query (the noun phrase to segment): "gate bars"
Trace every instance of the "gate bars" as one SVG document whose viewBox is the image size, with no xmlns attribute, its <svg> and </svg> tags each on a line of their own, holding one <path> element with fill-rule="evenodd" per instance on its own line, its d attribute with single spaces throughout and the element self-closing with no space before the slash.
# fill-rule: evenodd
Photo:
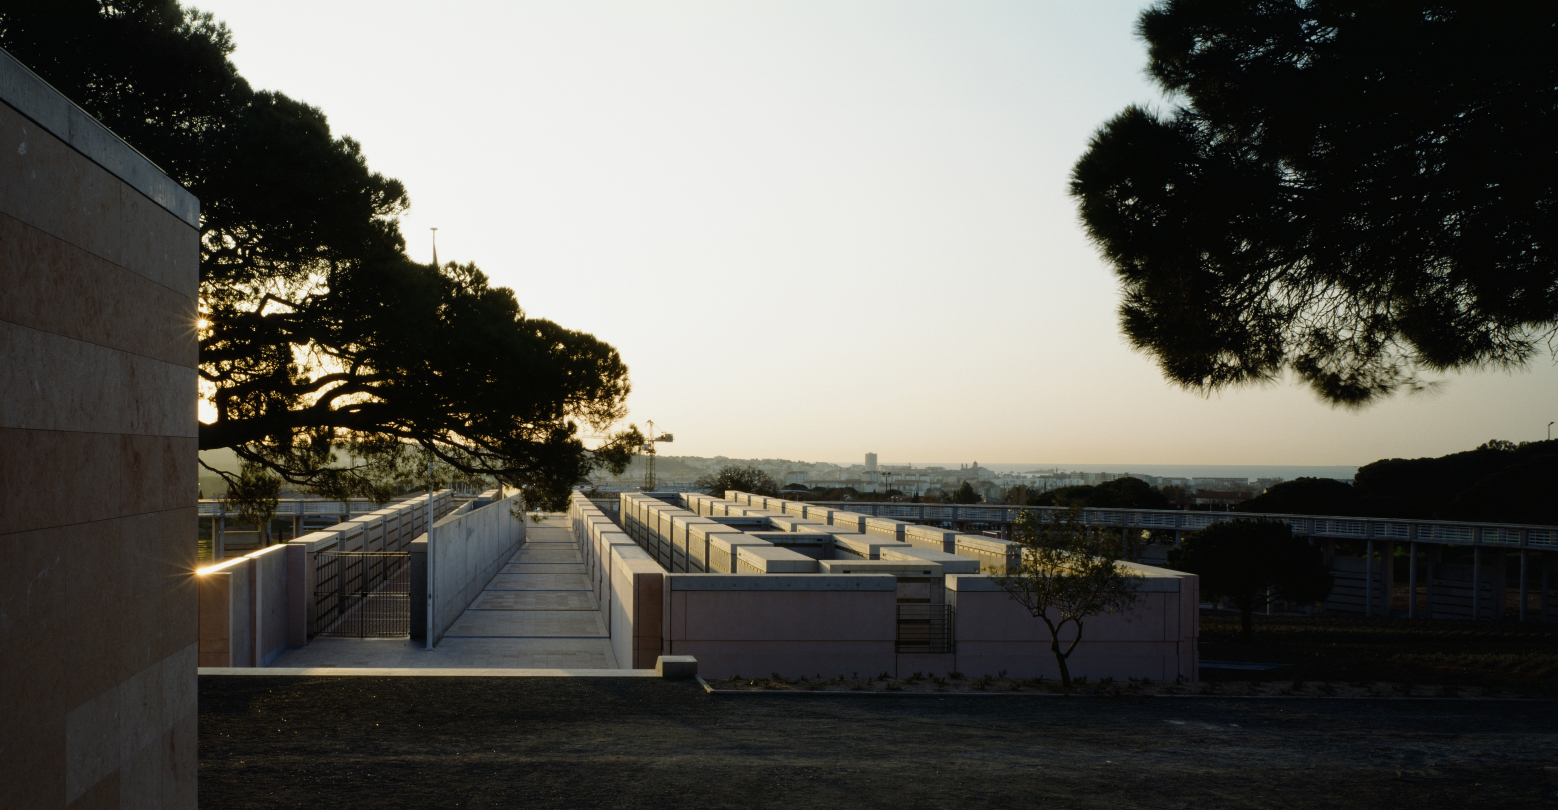
<svg viewBox="0 0 1558 810">
<path fill-rule="evenodd" d="M 408 552 L 317 552 L 313 615 L 309 637 L 383 638 L 408 637 L 410 629 L 410 556 Z"/>
</svg>

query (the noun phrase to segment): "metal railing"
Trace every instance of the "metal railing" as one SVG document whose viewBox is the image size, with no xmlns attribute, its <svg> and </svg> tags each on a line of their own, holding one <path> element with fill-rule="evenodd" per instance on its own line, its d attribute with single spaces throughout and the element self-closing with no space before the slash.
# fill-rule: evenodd
<svg viewBox="0 0 1558 810">
<path fill-rule="evenodd" d="M 410 556 L 408 552 L 338 552 L 322 551 L 316 553 L 316 576 L 314 594 L 314 608 L 309 637 L 385 638 L 410 636 Z"/>
<path fill-rule="evenodd" d="M 1289 523 L 1296 535 L 1320 538 L 1401 541 L 1438 544 L 1503 546 L 1513 548 L 1558 548 L 1558 526 L 1352 517 L 1230 512 L 1196 512 L 1167 510 L 1085 508 L 1084 519 L 1089 525 L 1123 528 L 1155 529 L 1188 532 L 1237 518 L 1261 518 Z M 1066 511 L 1059 507 L 841 502 L 806 502 L 811 505 L 918 523 L 965 523 L 1012 524 L 1022 512 L 1052 513 Z"/>
</svg>

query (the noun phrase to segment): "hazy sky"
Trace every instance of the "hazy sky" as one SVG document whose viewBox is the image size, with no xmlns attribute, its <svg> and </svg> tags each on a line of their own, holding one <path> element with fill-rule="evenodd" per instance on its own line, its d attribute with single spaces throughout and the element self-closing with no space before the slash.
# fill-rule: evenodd
<svg viewBox="0 0 1558 810">
<path fill-rule="evenodd" d="M 1260 464 L 1353 464 L 1466 450 L 1490 438 L 1539 439 L 1558 412 L 1558 367 L 1544 354 L 1528 373 L 1452 376 L 1435 396 L 1400 397 L 1360 413 L 1332 410 L 1290 383 L 1202 398 L 1167 385 L 1149 359 L 1126 349 L 1116 325 L 1117 285 L 1085 237 L 1066 191 L 1069 170 L 1098 126 L 1132 101 L 1168 105 L 1144 78 L 1145 50 L 1132 28 L 1143 2 L 848 2 L 450 2 L 208 0 L 192 3 L 231 25 L 238 47 L 233 59 L 250 82 L 323 108 L 335 132 L 361 141 L 371 168 L 406 182 L 413 208 L 401 224 L 414 258 L 430 259 L 429 227 L 439 227 L 439 259 L 475 262 L 534 316 L 592 333 L 618 347 L 632 371 L 631 420 L 676 433 L 673 454 L 856 461 L 872 450 L 887 464 L 925 461 Z"/>
</svg>

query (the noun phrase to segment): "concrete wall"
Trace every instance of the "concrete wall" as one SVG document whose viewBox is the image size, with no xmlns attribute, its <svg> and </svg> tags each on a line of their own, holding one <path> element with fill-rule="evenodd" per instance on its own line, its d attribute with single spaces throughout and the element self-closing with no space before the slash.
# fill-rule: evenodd
<svg viewBox="0 0 1558 810">
<path fill-rule="evenodd" d="M 619 667 L 625 669 L 653 669 L 662 646 L 662 582 L 666 570 L 594 504 L 576 492 L 570 502 L 570 522 L 610 636 L 610 644 Z M 623 519 L 628 519 L 627 511 L 644 514 L 627 499 L 622 499 Z"/>
<path fill-rule="evenodd" d="M 1067 663 L 1072 676 L 1171 679 L 1181 677 L 1196 681 L 1199 658 L 1197 650 L 1199 607 L 1198 579 L 1192 575 L 1134 565 L 1130 566 L 1149 575 L 1141 582 L 1139 603 L 1130 613 L 1094 616 L 1085 620 L 1082 639 Z M 949 668 L 970 675 L 995 675 L 1004 669 L 1010 677 L 1059 677 L 1046 625 L 1031 614 L 984 574 L 947 576 L 948 600 L 955 612 L 955 654 L 948 663 Z M 1065 643 L 1075 637 L 1069 625 L 1062 638 Z"/>
<path fill-rule="evenodd" d="M 863 576 L 819 574 L 773 575 L 669 574 L 664 580 L 664 655 L 695 655 L 704 677 L 788 675 L 874 675 L 898 670 L 895 650 L 897 613 L 896 580 L 891 576 Z"/>
<path fill-rule="evenodd" d="M 413 555 L 420 553 L 425 560 L 412 568 L 412 637 L 424 638 L 428 628 L 426 588 L 431 582 L 433 618 L 431 623 L 435 645 L 516 552 L 526 536 L 526 521 L 520 496 L 516 494 L 473 510 L 447 516 L 435 521 L 430 544 L 425 534 L 412 542 Z M 417 587 L 418 570 L 422 570 L 421 589 Z"/>
<path fill-rule="evenodd" d="M 306 646 L 315 606 L 313 591 L 320 551 L 408 551 L 414 536 L 425 534 L 427 499 L 416 498 L 370 512 L 326 529 L 310 533 L 288 543 L 265 548 L 198 569 L 199 665 L 203 667 L 240 667 L 265 666 L 289 648 Z M 448 513 L 456 504 L 449 490 L 434 494 L 434 513 Z"/>
<path fill-rule="evenodd" d="M 198 200 L 8 55 L 0 52 L 0 474 L 0 693 L 0 808 L 150 806 L 181 809 L 195 807 L 196 535 Z"/>
</svg>

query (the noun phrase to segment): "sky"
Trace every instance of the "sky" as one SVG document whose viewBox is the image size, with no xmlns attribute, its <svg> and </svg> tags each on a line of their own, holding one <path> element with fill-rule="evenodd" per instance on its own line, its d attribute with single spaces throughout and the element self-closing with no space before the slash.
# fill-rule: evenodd
<svg viewBox="0 0 1558 810">
<path fill-rule="evenodd" d="M 1360 412 L 1332 409 L 1290 381 L 1206 397 L 1167 384 L 1150 359 L 1127 348 L 1117 327 L 1118 284 L 1085 235 L 1067 191 L 1070 169 L 1098 127 L 1130 103 L 1172 107 L 1145 77 L 1146 52 L 1133 27 L 1144 2 L 823 1 L 743 2 L 395 2 L 391 0 L 206 0 L 190 3 L 228 23 L 236 38 L 235 64 L 255 88 L 279 91 L 323 109 L 335 133 L 359 140 L 372 169 L 405 182 L 413 205 L 401 223 L 412 257 L 428 262 L 436 226 L 440 261 L 474 262 L 498 285 L 511 287 L 527 314 L 595 335 L 620 350 L 633 379 L 629 421 L 676 435 L 668 454 L 854 462 L 874 451 L 886 465 L 960 459 L 990 463 L 1357 465 L 1381 458 L 1430 456 L 1469 449 L 1489 439 L 1539 440 L 1558 413 L 1558 366 L 1544 353 L 1527 372 L 1449 375 L 1432 395 L 1400 396 Z"/>
</svg>

